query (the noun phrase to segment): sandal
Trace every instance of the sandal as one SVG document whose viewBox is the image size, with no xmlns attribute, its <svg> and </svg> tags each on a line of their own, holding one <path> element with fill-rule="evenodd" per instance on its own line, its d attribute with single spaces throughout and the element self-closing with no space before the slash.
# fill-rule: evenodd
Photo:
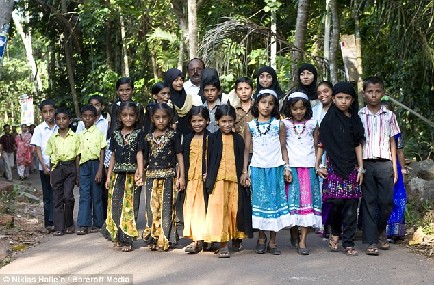
<svg viewBox="0 0 434 285">
<path fill-rule="evenodd" d="M 335 235 L 334 237 L 331 233 L 329 236 L 329 244 L 328 244 L 331 251 L 333 252 L 337 252 L 339 251 L 338 247 L 339 249 L 339 236 L 336 237 L 338 237 L 337 241 L 334 239 Z"/>
<path fill-rule="evenodd" d="M 133 251 L 133 248 L 131 244 L 124 244 L 122 247 L 122 252 L 129 252 Z"/>
<path fill-rule="evenodd" d="M 374 245 L 370 244 L 372 245 L 369 245 L 366 251 L 366 253 L 367 255 L 378 256 L 379 254 L 378 248 Z"/>
<path fill-rule="evenodd" d="M 345 249 L 347 257 L 348 256 L 358 256 L 358 251 L 353 247 L 346 247 Z"/>
<path fill-rule="evenodd" d="M 221 258 L 230 258 L 229 251 L 228 247 L 226 246 L 227 247 L 220 248 L 218 251 L 218 257 Z"/>
<path fill-rule="evenodd" d="M 71 226 L 67 228 L 66 227 L 65 232 L 67 234 L 71 234 L 75 233 L 75 227 L 73 226 Z"/>
<path fill-rule="evenodd" d="M 86 235 L 88 232 L 88 228 L 86 227 L 79 227 L 79 228 L 76 233 L 78 234 L 76 235 Z"/>
<path fill-rule="evenodd" d="M 278 248 L 276 244 L 273 244 L 269 243 L 267 249 L 268 252 L 273 255 L 280 255 L 281 253 L 280 249 Z"/>
<path fill-rule="evenodd" d="M 260 254 L 264 254 L 266 250 L 266 245 L 267 237 L 264 238 L 266 239 L 258 239 L 256 249 L 256 253 Z M 260 241 L 263 241 L 263 243 L 260 243 Z"/>
<path fill-rule="evenodd" d="M 242 244 L 242 240 L 240 239 L 233 239 L 232 242 L 232 250 L 235 252 L 239 252 L 243 250 L 244 249 Z"/>
<path fill-rule="evenodd" d="M 203 248 L 203 243 L 200 241 L 195 241 L 193 242 L 185 248 L 185 252 L 195 254 L 201 252 Z"/>
<path fill-rule="evenodd" d="M 305 247 L 303 248 L 300 247 L 298 250 L 298 254 L 303 255 L 309 255 L 310 253 L 309 249 Z"/>
</svg>

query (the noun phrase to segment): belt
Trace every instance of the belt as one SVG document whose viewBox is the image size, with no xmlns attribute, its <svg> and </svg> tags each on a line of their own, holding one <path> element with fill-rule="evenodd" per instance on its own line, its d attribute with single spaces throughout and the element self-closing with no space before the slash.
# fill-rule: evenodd
<svg viewBox="0 0 434 285">
<path fill-rule="evenodd" d="M 75 162 L 75 160 L 71 160 L 67 161 L 62 161 L 58 162 L 58 165 L 66 165 L 64 166 L 69 165 L 76 163 Z"/>
</svg>

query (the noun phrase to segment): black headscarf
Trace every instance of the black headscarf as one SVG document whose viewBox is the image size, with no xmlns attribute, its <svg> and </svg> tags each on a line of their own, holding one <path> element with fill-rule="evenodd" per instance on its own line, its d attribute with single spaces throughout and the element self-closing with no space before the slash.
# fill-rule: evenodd
<svg viewBox="0 0 434 285">
<path fill-rule="evenodd" d="M 331 161 L 334 171 L 341 177 L 347 179 L 357 164 L 357 159 L 355 151 L 355 147 L 361 144 L 364 134 L 364 129 L 358 113 L 358 104 L 356 92 L 350 83 L 344 82 L 340 82 L 333 86 L 333 96 L 339 93 L 343 93 L 351 95 L 355 100 L 349 110 L 351 117 L 348 117 L 333 104 L 332 104 L 321 123 L 320 128 L 319 138 Z"/>
<path fill-rule="evenodd" d="M 204 95 L 203 96 L 205 86 L 210 84 L 214 85 L 220 89 L 220 82 L 218 72 L 216 69 L 212 68 L 204 68 L 201 74 L 201 81 L 199 93 L 198 93 L 201 98 L 203 104 L 206 100 L 206 99 Z"/>
<path fill-rule="evenodd" d="M 253 96 L 254 97 L 255 101 L 258 96 L 260 90 L 265 89 L 270 89 L 275 91 L 278 97 L 278 99 L 280 99 L 285 95 L 280 86 L 278 81 L 276 72 L 272 67 L 268 66 L 262 66 L 258 71 L 256 77 L 257 79 L 256 90 Z M 272 82 L 271 86 L 267 87 L 262 87 L 259 83 L 259 77 L 261 73 L 262 73 L 265 72 L 269 73 L 272 77 Z"/>
<path fill-rule="evenodd" d="M 299 89 L 301 89 L 297 91 L 300 91 L 304 93 L 308 96 L 309 100 L 316 100 L 318 97 L 316 90 L 317 80 L 317 71 L 313 64 L 305 63 L 299 67 L 297 74 L 298 76 Z M 306 85 L 302 84 L 300 77 L 301 73 L 305 70 L 307 70 L 314 74 L 314 78 L 313 82 L 309 85 Z"/>
<path fill-rule="evenodd" d="M 187 96 L 184 88 L 183 87 L 182 91 L 178 91 L 174 90 L 173 85 L 174 80 L 179 77 L 182 77 L 184 80 L 184 76 L 181 71 L 175 68 L 172 68 L 167 71 L 165 75 L 164 80 L 165 85 L 169 87 L 170 89 L 170 100 L 179 108 L 181 108 L 184 104 Z"/>
</svg>

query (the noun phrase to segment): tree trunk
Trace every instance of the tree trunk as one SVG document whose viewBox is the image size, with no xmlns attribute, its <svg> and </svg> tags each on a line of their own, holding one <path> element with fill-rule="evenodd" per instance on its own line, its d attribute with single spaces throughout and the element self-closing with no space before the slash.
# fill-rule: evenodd
<svg viewBox="0 0 434 285">
<path fill-rule="evenodd" d="M 294 81 L 297 69 L 297 65 L 302 62 L 303 58 L 303 53 L 305 49 L 306 34 L 307 28 L 308 12 L 309 4 L 309 0 L 299 0 L 298 3 L 295 38 L 294 43 L 296 50 L 294 51 L 292 57 L 293 61 L 292 72 Z"/>
<path fill-rule="evenodd" d="M 179 50 L 178 59 L 178 69 L 183 70 L 184 61 L 185 47 L 186 43 L 188 43 L 189 34 L 187 17 L 185 14 L 184 10 L 183 1 L 181 0 L 171 0 L 174 12 L 177 18 L 177 20 L 179 27 L 182 32 L 182 33 Z"/>
<path fill-rule="evenodd" d="M 72 99 L 73 99 L 74 110 L 77 117 L 80 117 L 80 113 L 78 101 L 78 98 L 75 87 L 74 70 L 73 55 L 71 43 L 69 30 L 65 26 L 63 33 L 63 43 L 65 55 L 66 66 L 68 81 L 70 85 Z M 62 0 L 61 5 L 62 3 L 62 12 L 65 16 L 67 13 L 67 5 L 66 0 Z"/>
<path fill-rule="evenodd" d="M 52 40 L 49 41 L 48 52 L 48 81 L 50 90 L 52 87 L 53 89 L 54 84 L 53 79 L 55 78 L 56 64 L 55 44 L 56 43 Z"/>
<path fill-rule="evenodd" d="M 129 69 L 128 56 L 128 52 L 127 54 L 128 48 L 126 39 L 125 24 L 124 19 L 122 14 L 121 13 L 119 17 L 120 25 L 120 31 L 122 43 L 122 47 L 123 65 L 124 69 L 123 72 L 124 76 L 130 77 L 129 76 Z"/>
<path fill-rule="evenodd" d="M 339 41 L 340 37 L 340 22 L 338 9 L 337 5 L 336 0 L 331 0 L 330 3 L 330 7 L 332 15 L 332 35 L 330 45 L 330 61 L 329 59 L 330 65 L 329 63 L 330 71 L 330 77 L 331 81 L 333 84 L 337 83 L 338 79 L 337 78 L 337 72 L 336 59 L 338 48 Z"/>
<path fill-rule="evenodd" d="M 24 45 L 26 53 L 28 63 L 32 73 L 32 77 L 31 80 L 34 84 L 34 90 L 37 96 L 38 92 L 38 91 L 42 89 L 42 82 L 38 72 L 36 62 L 34 58 L 33 53 L 31 42 L 31 39 L 30 32 L 28 36 L 24 33 L 22 25 L 19 17 L 17 13 L 13 11 L 12 15 L 15 26 L 17 31 L 20 35 Z"/>
<path fill-rule="evenodd" d="M 332 0 L 326 0 L 326 12 L 324 22 L 324 46 L 323 44 L 324 57 L 326 61 L 326 64 L 329 65 L 330 63 L 330 38 L 331 20 L 330 1 Z M 323 75 L 323 80 L 327 80 L 327 74 L 326 71 Z"/>
<path fill-rule="evenodd" d="M 357 71 L 358 75 L 357 84 L 357 90 L 359 97 L 359 105 L 363 107 L 363 98 L 362 94 L 363 86 L 363 77 L 362 60 L 361 55 L 362 57 L 361 44 L 360 29 L 358 5 L 358 1 L 354 0 L 354 9 L 353 14 L 354 12 L 355 28 L 355 42 L 356 46 L 357 66 Z"/>
<path fill-rule="evenodd" d="M 11 18 L 14 5 L 14 0 L 0 0 L 0 35 L 3 34 L 6 38 L 6 42 L 8 34 Z M 3 45 L 6 45 L 6 43 L 2 43 L 3 48 L 3 52 L 5 52 L 6 47 L 4 46 Z M 2 58 L 4 54 L 0 54 L 0 64 L 2 60 Z"/>
<path fill-rule="evenodd" d="M 189 49 L 189 53 L 190 59 L 198 57 L 197 56 L 197 11 L 196 0 L 188 0 L 188 29 Z"/>
<path fill-rule="evenodd" d="M 277 24 L 276 9 L 272 9 L 271 12 L 271 28 L 270 57 L 270 66 L 274 68 L 276 71 L 277 67 L 276 63 L 277 51 L 277 45 L 276 38 L 277 28 Z M 275 2 L 275 0 L 272 1 Z"/>
<path fill-rule="evenodd" d="M 112 70 L 114 69 L 112 48 L 112 23 L 110 18 L 105 21 L 104 25 L 105 37 L 105 43 L 106 63 L 108 68 Z M 111 4 L 110 0 L 106 0 L 108 1 L 105 1 L 106 7 L 109 8 Z"/>
</svg>

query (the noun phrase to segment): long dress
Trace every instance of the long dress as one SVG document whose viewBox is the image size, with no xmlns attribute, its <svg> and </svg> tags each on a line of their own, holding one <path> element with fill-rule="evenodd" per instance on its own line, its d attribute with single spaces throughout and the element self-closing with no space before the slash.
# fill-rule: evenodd
<svg viewBox="0 0 434 285">
<path fill-rule="evenodd" d="M 394 186 L 394 197 L 393 195 L 394 204 L 392 212 L 387 225 L 386 230 L 387 237 L 392 238 L 401 238 L 405 237 L 405 230 L 406 232 L 405 223 L 405 218 L 406 196 L 406 191 L 404 183 L 404 178 L 401 171 L 402 167 L 397 159 L 398 180 Z M 404 144 L 400 133 L 394 136 L 397 148 L 400 149 L 404 148 Z"/>
<path fill-rule="evenodd" d="M 24 178 L 28 177 L 29 173 L 29 166 L 31 165 L 33 148 L 30 144 L 30 143 L 32 136 L 29 132 L 25 132 L 27 133 L 22 133 L 16 136 L 15 138 L 17 149 L 16 157 L 18 176 L 19 174 L 20 178 Z"/>
<path fill-rule="evenodd" d="M 110 143 L 110 149 L 115 155 L 116 160 L 110 178 L 108 193 L 107 216 L 106 220 L 101 230 L 104 237 L 115 242 L 131 245 L 134 239 L 138 238 L 138 234 L 134 212 L 134 193 L 139 190 L 140 186 L 135 185 L 134 177 L 137 166 L 137 162 L 136 157 L 137 151 L 143 149 L 143 132 L 140 130 L 134 130 L 124 139 L 119 130 L 113 133 Z"/>
<path fill-rule="evenodd" d="M 168 250 L 170 245 L 176 245 L 179 238 L 177 233 L 175 224 L 176 216 L 175 206 L 176 202 L 176 191 L 175 178 L 176 174 L 175 170 L 177 161 L 176 155 L 182 152 L 180 137 L 174 130 L 169 129 L 162 135 L 158 137 L 154 137 L 153 133 L 150 133 L 145 136 L 145 146 L 144 157 L 148 164 L 146 172 L 145 191 L 145 199 L 146 205 L 145 214 L 146 226 L 142 236 L 148 243 L 156 246 L 164 250 Z"/>
<path fill-rule="evenodd" d="M 203 156 L 203 137 L 193 138 L 189 147 L 190 151 L 190 166 L 188 170 L 188 181 L 185 199 L 183 207 L 184 223 L 183 236 L 191 239 L 194 241 L 203 240 L 204 238 L 206 209 L 205 201 L 202 164 Z"/>
</svg>

